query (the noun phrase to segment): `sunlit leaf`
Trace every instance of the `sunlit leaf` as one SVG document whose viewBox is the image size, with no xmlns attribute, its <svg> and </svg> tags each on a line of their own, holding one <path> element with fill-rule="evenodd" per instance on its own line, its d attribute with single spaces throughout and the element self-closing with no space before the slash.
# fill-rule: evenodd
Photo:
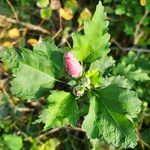
<svg viewBox="0 0 150 150">
<path fill-rule="evenodd" d="M 20 33 L 18 29 L 16 28 L 14 28 L 8 31 L 8 36 L 11 38 L 18 38 L 20 35 Z"/>
<path fill-rule="evenodd" d="M 48 8 L 43 8 L 40 10 L 40 14 L 42 19 L 49 19 L 51 16 L 52 11 L 50 7 L 46 7 Z"/>
<path fill-rule="evenodd" d="M 73 17 L 73 11 L 69 8 L 63 8 L 65 9 L 61 8 L 59 12 L 60 15 L 63 19 L 67 20 L 71 20 Z"/>
<path fill-rule="evenodd" d="M 140 0 L 140 4 L 143 6 L 145 6 L 147 4 L 147 0 Z"/>
<path fill-rule="evenodd" d="M 27 43 L 28 42 L 30 45 L 34 46 L 33 45 L 37 44 L 38 40 L 37 42 L 37 39 L 32 38 L 28 39 Z"/>
<path fill-rule="evenodd" d="M 49 0 L 38 0 L 37 2 L 37 6 L 41 8 L 47 7 L 49 3 Z"/>
</svg>

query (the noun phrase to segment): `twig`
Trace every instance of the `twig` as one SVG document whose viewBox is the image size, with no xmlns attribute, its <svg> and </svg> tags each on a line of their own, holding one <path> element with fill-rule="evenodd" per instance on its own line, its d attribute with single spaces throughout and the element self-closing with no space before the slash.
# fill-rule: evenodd
<svg viewBox="0 0 150 150">
<path fill-rule="evenodd" d="M 112 47 L 110 49 L 112 50 L 116 50 L 118 48 L 123 51 L 132 51 L 130 50 L 140 53 L 150 53 L 150 49 L 146 49 L 133 47 L 121 47 L 123 48 L 116 47 Z"/>
<path fill-rule="evenodd" d="M 132 50 L 140 53 L 142 52 L 146 53 L 150 53 L 150 49 L 139 48 L 131 47 L 127 47 L 123 48 L 124 51 L 128 51 Z"/>
<path fill-rule="evenodd" d="M 3 15 L 0 15 L 0 19 L 4 20 L 11 23 L 18 24 L 19 24 L 26 27 L 27 28 L 31 30 L 34 30 L 39 31 L 45 34 L 53 34 L 51 32 L 39 26 L 34 25 L 29 23 L 18 21 L 15 19 L 13 19 Z"/>
<path fill-rule="evenodd" d="M 69 42 L 68 43 L 68 39 L 72 37 L 72 33 L 70 34 L 65 38 L 62 38 L 62 40 L 59 44 L 58 47 L 59 47 L 64 44 L 67 43 L 68 46 L 71 50 L 71 46 Z M 82 27 L 80 27 L 75 31 L 78 32 L 79 32 L 84 29 L 83 25 Z"/>
<path fill-rule="evenodd" d="M 140 29 L 142 24 L 149 13 L 149 12 L 150 11 L 146 10 L 143 16 L 140 20 L 138 24 L 137 23 L 136 28 L 134 34 L 134 45 L 138 45 L 137 44 L 139 40 L 143 34 L 143 32 L 140 32 Z"/>
<path fill-rule="evenodd" d="M 6 0 L 6 1 L 10 7 L 13 13 L 15 18 L 16 18 L 17 21 L 19 21 L 19 18 L 13 6 L 9 0 Z"/>
<path fill-rule="evenodd" d="M 37 137 L 37 139 L 41 139 L 46 136 L 51 134 L 55 134 L 54 133 L 59 131 L 63 129 L 75 131 L 85 132 L 80 128 L 76 127 L 64 126 L 66 127 L 59 127 L 51 130 Z"/>
<path fill-rule="evenodd" d="M 54 39 L 61 33 L 63 29 L 62 24 L 62 20 L 60 14 L 59 16 L 59 21 L 60 27 L 56 34 L 53 36 L 53 40 Z"/>
<path fill-rule="evenodd" d="M 145 146 L 150 149 L 150 145 L 142 139 L 139 131 L 137 131 L 137 135 L 139 139 L 139 142 L 143 150 L 146 148 L 144 148 Z"/>
<path fill-rule="evenodd" d="M 112 39 L 111 42 L 113 42 L 115 45 L 116 43 L 116 45 L 120 50 L 125 51 L 132 51 L 130 50 L 138 52 L 139 53 L 143 52 L 144 53 L 150 53 L 150 50 L 148 49 L 141 48 L 131 47 L 122 47 L 116 40 Z M 111 49 L 116 49 L 116 47 L 111 47 Z"/>
<path fill-rule="evenodd" d="M 123 51 L 123 47 L 118 43 L 120 42 L 115 41 L 117 40 L 111 39 L 111 43 L 112 41 L 119 49 Z"/>
<path fill-rule="evenodd" d="M 33 112 L 34 110 L 26 107 L 22 108 L 21 109 L 20 107 L 15 110 L 19 112 L 25 112 L 23 113 L 28 112 Z"/>
</svg>

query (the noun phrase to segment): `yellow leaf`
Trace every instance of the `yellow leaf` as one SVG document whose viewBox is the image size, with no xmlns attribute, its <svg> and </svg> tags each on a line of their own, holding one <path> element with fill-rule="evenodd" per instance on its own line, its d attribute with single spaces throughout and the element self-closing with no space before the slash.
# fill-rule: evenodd
<svg viewBox="0 0 150 150">
<path fill-rule="evenodd" d="M 0 27 L 3 27 L 4 25 L 4 20 L 0 19 Z"/>
<path fill-rule="evenodd" d="M 18 38 L 20 35 L 19 30 L 16 28 L 14 28 L 8 31 L 8 35 L 9 37 L 15 39 L 13 38 Z"/>
<path fill-rule="evenodd" d="M 145 6 L 147 4 L 147 0 L 140 0 L 140 4 L 143 6 Z"/>
<path fill-rule="evenodd" d="M 72 9 L 68 8 L 63 8 L 65 9 L 61 8 L 59 12 L 61 17 L 66 20 L 71 20 L 73 17 L 73 13 Z"/>
<path fill-rule="evenodd" d="M 30 45 L 34 46 L 33 45 L 37 44 L 38 41 L 36 39 L 32 38 L 31 38 L 27 41 Z"/>
<path fill-rule="evenodd" d="M 7 71 L 7 66 L 6 65 L 2 65 L 1 63 L 0 68 L 0 74 L 1 74 L 6 71 Z"/>
<path fill-rule="evenodd" d="M 2 47 L 6 47 L 9 48 L 13 46 L 13 43 L 9 42 L 10 41 L 6 41 L 0 45 L 4 46 Z"/>
<path fill-rule="evenodd" d="M 5 35 L 5 30 L 2 30 L 0 33 L 0 39 L 4 37 Z"/>
<path fill-rule="evenodd" d="M 80 24 L 81 22 L 81 24 L 86 20 L 90 19 L 92 16 L 92 15 L 89 9 L 85 8 L 80 14 L 80 15 L 78 20 Z"/>
<path fill-rule="evenodd" d="M 8 69 L 9 68 L 5 65 L 2 65 L 1 69 L 4 71 L 7 71 Z"/>
</svg>

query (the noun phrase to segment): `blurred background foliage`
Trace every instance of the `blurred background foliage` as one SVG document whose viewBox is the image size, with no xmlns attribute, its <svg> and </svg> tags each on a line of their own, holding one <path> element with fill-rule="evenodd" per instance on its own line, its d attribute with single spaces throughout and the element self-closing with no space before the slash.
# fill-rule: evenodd
<svg viewBox="0 0 150 150">
<path fill-rule="evenodd" d="M 130 88 L 137 91 L 139 98 L 143 101 L 141 114 L 139 117 L 139 123 L 137 127 L 137 131 L 140 136 L 139 143 L 135 149 L 150 149 L 150 66 L 150 0 L 102 0 L 109 22 L 109 32 L 111 35 L 111 48 L 110 55 L 114 57 L 116 61 L 116 68 L 111 73 L 115 75 L 123 75 L 128 79 Z M 32 48 L 33 45 L 39 42 L 46 37 L 55 39 L 56 46 L 72 46 L 71 33 L 82 31 L 84 26 L 83 22 L 91 18 L 96 6 L 99 0 L 19 0 L 0 0 L 0 51 L 4 47 L 18 47 L 20 46 Z M 85 134 L 85 133 L 78 129 L 69 127 L 59 128 L 43 133 L 42 130 L 42 125 L 38 125 L 33 123 L 39 112 L 44 105 L 44 96 L 39 101 L 23 102 L 9 93 L 9 82 L 11 78 L 7 71 L 7 67 L 0 62 L 0 150 L 18 150 L 22 149 L 41 150 L 53 150 L 57 149 L 72 150 L 87 150 L 91 148 L 96 150 L 103 149 L 107 150 L 115 149 L 111 145 L 107 145 L 98 142 L 90 143 Z"/>
</svg>

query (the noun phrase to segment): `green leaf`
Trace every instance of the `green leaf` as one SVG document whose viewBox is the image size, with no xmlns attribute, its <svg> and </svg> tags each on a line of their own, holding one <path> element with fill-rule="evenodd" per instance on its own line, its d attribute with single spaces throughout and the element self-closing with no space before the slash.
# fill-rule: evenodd
<svg viewBox="0 0 150 150">
<path fill-rule="evenodd" d="M 128 89 L 131 89 L 131 87 L 128 80 L 123 76 L 119 76 L 121 75 L 117 76 L 114 76 L 107 78 L 104 79 L 101 86 L 103 88 L 105 88 L 111 85 L 112 87 L 112 85 L 115 86 Z"/>
<path fill-rule="evenodd" d="M 101 72 L 101 75 L 102 73 L 103 75 L 107 68 L 108 69 L 109 67 L 113 67 L 115 62 L 112 57 L 105 56 L 105 57 L 100 58 L 100 59 L 95 61 L 91 63 L 90 68 L 90 70 L 97 69 Z"/>
<path fill-rule="evenodd" d="M 97 123 L 99 116 L 98 117 L 99 109 L 99 104 L 95 97 L 93 97 L 90 102 L 90 104 L 89 111 L 87 115 L 84 119 L 82 126 L 85 131 L 86 131 L 87 135 L 94 139 L 99 137 L 99 132 L 98 121 Z"/>
<path fill-rule="evenodd" d="M 93 69 L 95 70 L 90 70 L 84 75 L 90 80 L 90 84 L 94 86 L 95 87 L 99 87 L 101 83 L 103 80 L 103 78 L 100 74 L 98 70 L 99 69 Z"/>
<path fill-rule="evenodd" d="M 77 0 L 67 0 L 65 3 L 65 8 L 71 8 L 73 10 L 74 14 L 77 10 L 78 9 Z"/>
<path fill-rule="evenodd" d="M 150 1 L 148 0 L 147 1 L 146 7 L 145 5 L 147 11 L 150 11 Z"/>
<path fill-rule="evenodd" d="M 109 41 L 110 35 L 107 33 L 108 21 L 106 21 L 106 14 L 104 13 L 104 9 L 100 1 L 98 5 L 97 5 L 95 13 L 92 19 L 93 20 L 86 21 L 84 25 L 84 35 L 78 34 L 80 33 L 75 33 L 73 36 L 73 48 L 72 53 L 77 57 L 79 61 L 90 62 L 91 62 L 98 59 L 109 52 L 109 48 L 108 50 L 109 45 L 110 45 L 108 41 Z"/>
<path fill-rule="evenodd" d="M 37 6 L 41 8 L 47 7 L 49 3 L 49 0 L 38 0 L 37 2 Z"/>
<path fill-rule="evenodd" d="M 49 103 L 49 107 L 44 109 L 38 119 L 37 122 L 43 122 L 45 124 L 44 129 L 45 130 L 56 127 L 60 126 L 71 125 L 76 125 L 76 122 L 78 118 L 78 110 L 77 101 L 74 96 L 69 93 L 70 92 L 58 91 L 53 91 L 51 95 L 48 98 Z"/>
<path fill-rule="evenodd" d="M 122 15 L 126 13 L 126 6 L 123 4 L 119 4 L 121 5 L 118 5 L 115 11 L 115 14 L 120 15 Z"/>
<path fill-rule="evenodd" d="M 52 43 L 48 42 L 44 42 L 34 47 L 34 50 L 32 51 L 23 48 L 17 49 L 13 48 L 9 49 L 5 49 L 2 53 L 2 60 L 8 67 L 13 72 L 13 76 L 14 78 L 11 83 L 12 85 L 11 89 L 12 93 L 13 94 L 23 99 L 34 99 L 44 95 L 49 92 L 50 89 L 53 88 L 56 78 L 59 79 L 61 76 L 63 67 L 63 53 Z"/>
<path fill-rule="evenodd" d="M 128 19 L 128 20 L 129 21 L 125 22 L 125 26 L 124 31 L 127 35 L 133 35 L 134 33 L 135 24 L 132 19 Z"/>
<path fill-rule="evenodd" d="M 18 136 L 14 135 L 5 135 L 4 138 L 4 142 L 5 140 L 6 144 L 10 149 L 11 150 L 19 150 L 23 147 L 22 138 Z"/>
<path fill-rule="evenodd" d="M 142 57 L 137 58 L 139 57 L 135 54 L 135 53 L 131 51 L 132 52 L 129 52 L 127 56 L 122 59 L 120 63 L 115 67 L 113 71 L 114 75 L 119 75 L 124 76 L 132 82 L 135 81 L 141 81 L 141 82 L 145 81 L 150 80 L 150 78 L 149 78 L 147 70 L 145 69 L 144 68 L 141 63 L 141 58 L 143 62 L 145 62 L 142 58 Z M 147 65 L 148 66 L 149 66 L 148 62 Z"/>
<path fill-rule="evenodd" d="M 60 141 L 59 140 L 55 138 L 52 138 L 48 140 L 36 149 L 40 150 L 56 150 L 60 143 Z"/>
<path fill-rule="evenodd" d="M 40 14 L 42 19 L 49 19 L 51 16 L 52 11 L 50 7 L 45 7 L 47 8 L 44 8 L 40 10 Z"/>
<path fill-rule="evenodd" d="M 108 144 L 112 144 L 116 147 L 124 148 L 131 147 L 131 148 L 135 147 L 137 143 L 136 126 L 134 122 L 135 119 L 140 111 L 141 102 L 137 97 L 135 93 L 135 92 L 120 87 L 116 85 L 109 85 L 109 86 L 103 89 L 99 89 L 93 93 L 93 97 L 91 100 L 89 111 L 83 123 L 83 128 L 86 132 L 89 137 L 93 139 L 99 138 L 98 139 L 106 141 Z"/>
<path fill-rule="evenodd" d="M 63 49 L 58 48 L 54 43 L 54 42 L 49 40 L 50 41 L 46 40 L 48 41 L 45 41 L 39 44 L 34 45 L 33 49 L 34 49 L 35 52 L 40 53 L 40 55 L 45 55 L 49 58 L 51 65 L 51 69 L 53 70 L 54 74 L 57 79 L 61 78 L 63 71 L 63 56 L 65 52 L 65 49 L 61 48 Z"/>
</svg>

